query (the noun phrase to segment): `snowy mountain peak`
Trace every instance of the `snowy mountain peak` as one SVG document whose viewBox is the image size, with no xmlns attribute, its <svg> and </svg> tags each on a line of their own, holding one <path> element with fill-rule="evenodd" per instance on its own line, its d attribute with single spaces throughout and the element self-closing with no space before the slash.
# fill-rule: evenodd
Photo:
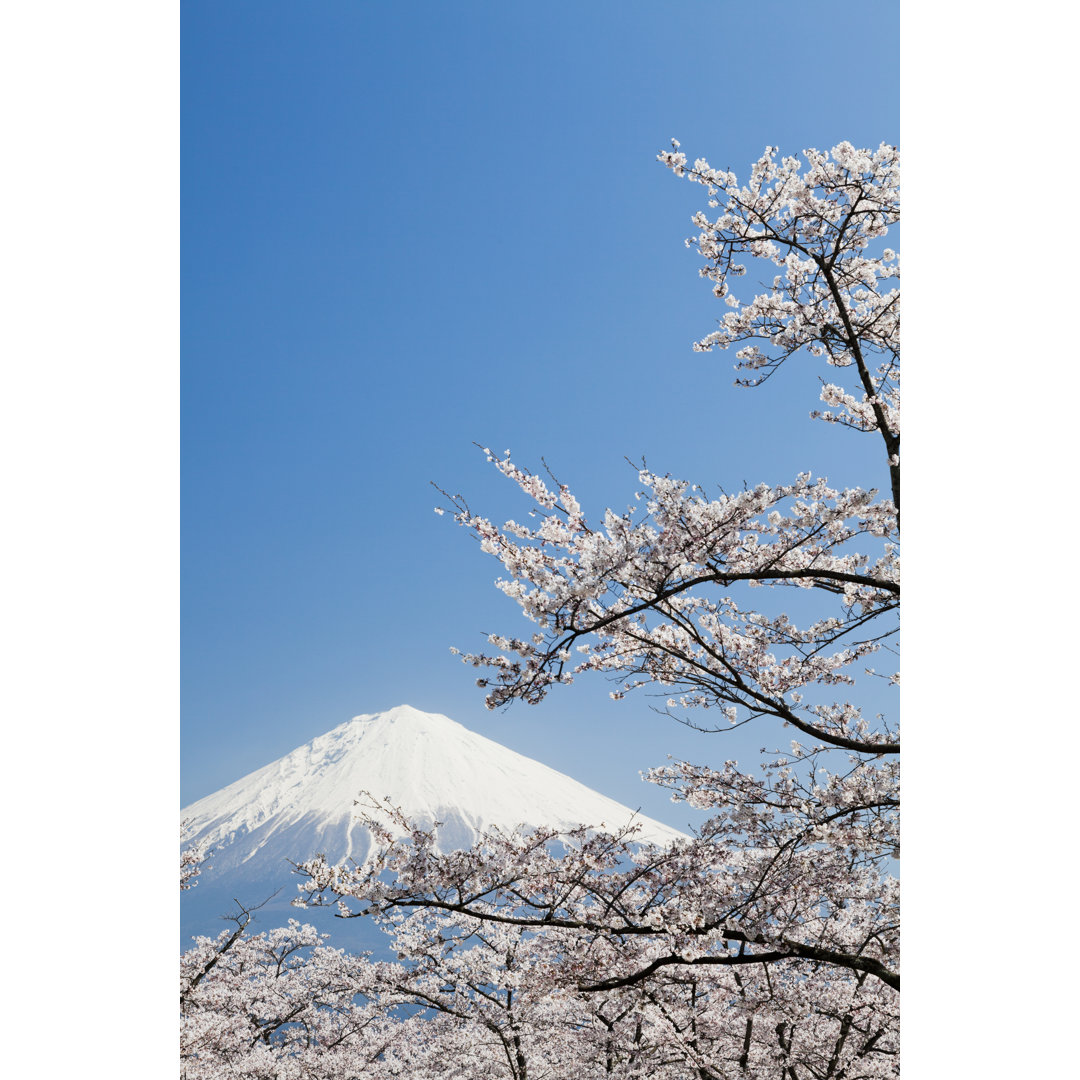
<svg viewBox="0 0 1080 1080">
<path fill-rule="evenodd" d="M 235 873 L 264 878 L 286 865 L 285 860 L 302 860 L 322 851 L 333 861 L 365 857 L 370 843 L 365 829 L 353 821 L 354 801 L 364 792 L 387 799 L 416 821 L 440 821 L 439 844 L 444 851 L 470 846 L 484 829 L 527 827 L 571 828 L 581 824 L 614 831 L 634 821 L 642 840 L 664 843 L 683 834 L 601 795 L 565 775 L 475 733 L 450 718 L 401 705 L 383 712 L 357 716 L 253 773 L 185 808 L 181 817 L 190 820 L 193 840 L 206 840 L 215 850 L 212 877 Z"/>
</svg>

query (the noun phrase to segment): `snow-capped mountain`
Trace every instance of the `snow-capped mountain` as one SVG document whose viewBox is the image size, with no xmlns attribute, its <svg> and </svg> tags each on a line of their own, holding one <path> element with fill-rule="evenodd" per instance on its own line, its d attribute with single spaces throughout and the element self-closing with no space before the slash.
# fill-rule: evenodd
<svg viewBox="0 0 1080 1080">
<path fill-rule="evenodd" d="M 238 896 L 255 902 L 274 885 L 288 883 L 288 893 L 295 894 L 287 860 L 298 861 L 323 852 L 332 861 L 364 858 L 370 845 L 367 831 L 353 820 L 354 802 L 364 792 L 400 807 L 409 818 L 426 823 L 440 821 L 439 842 L 443 851 L 471 846 L 481 831 L 493 826 L 506 830 L 520 826 L 568 829 L 582 824 L 614 831 L 633 821 L 642 840 L 663 843 L 684 835 L 592 790 L 569 777 L 471 731 L 443 715 L 425 713 L 404 704 L 384 712 L 358 716 L 253 773 L 183 809 L 180 816 L 189 822 L 188 843 L 205 840 L 214 851 L 198 888 L 184 898 Z"/>
</svg>

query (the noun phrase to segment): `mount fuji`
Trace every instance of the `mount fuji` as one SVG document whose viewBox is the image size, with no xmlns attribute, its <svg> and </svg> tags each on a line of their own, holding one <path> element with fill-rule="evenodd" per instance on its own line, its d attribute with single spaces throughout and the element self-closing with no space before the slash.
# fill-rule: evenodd
<svg viewBox="0 0 1080 1080">
<path fill-rule="evenodd" d="M 354 801 L 364 792 L 398 806 L 409 818 L 422 823 L 442 822 L 437 839 L 443 852 L 470 846 L 488 828 L 547 827 L 564 830 L 583 825 L 615 831 L 631 823 L 638 827 L 638 839 L 662 844 L 686 835 L 644 816 L 550 768 L 475 733 L 447 717 L 402 705 L 384 712 L 358 716 L 245 777 L 183 809 L 180 816 L 189 823 L 185 844 L 202 841 L 213 851 L 196 889 L 183 894 L 182 931 L 193 933 L 217 932 L 206 920 L 231 906 L 232 897 L 254 904 L 278 889 L 281 899 L 267 907 L 285 909 L 295 890 L 288 860 L 299 861 L 323 852 L 330 861 L 363 860 L 371 847 L 367 830 L 353 819 Z"/>
</svg>

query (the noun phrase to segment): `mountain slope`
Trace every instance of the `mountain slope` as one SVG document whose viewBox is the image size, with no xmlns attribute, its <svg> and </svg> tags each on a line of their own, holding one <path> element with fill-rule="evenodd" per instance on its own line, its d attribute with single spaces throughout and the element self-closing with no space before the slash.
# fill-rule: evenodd
<svg viewBox="0 0 1080 1080">
<path fill-rule="evenodd" d="M 300 860 L 322 852 L 332 861 L 364 858 L 370 846 L 366 830 L 352 821 L 353 802 L 363 792 L 386 798 L 415 820 L 444 822 L 438 838 L 442 851 L 470 846 L 483 829 L 548 826 L 565 829 L 582 824 L 614 831 L 632 822 L 640 826 L 640 839 L 662 843 L 684 835 L 599 794 L 567 776 L 473 732 L 445 716 L 424 713 L 405 705 L 384 712 L 359 716 L 181 811 L 191 825 L 190 840 L 206 840 L 215 850 L 204 884 L 221 883 L 242 891 L 243 883 L 266 883 L 288 874 L 287 860 Z"/>
</svg>

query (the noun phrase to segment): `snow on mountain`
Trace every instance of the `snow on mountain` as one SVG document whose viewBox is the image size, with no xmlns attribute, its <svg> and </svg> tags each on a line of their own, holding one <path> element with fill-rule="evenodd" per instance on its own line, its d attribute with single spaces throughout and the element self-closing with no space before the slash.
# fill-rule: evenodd
<svg viewBox="0 0 1080 1080">
<path fill-rule="evenodd" d="M 204 884 L 220 881 L 266 880 L 289 869 L 285 860 L 300 860 L 322 852 L 334 863 L 349 857 L 362 860 L 370 847 L 366 830 L 352 820 L 354 800 L 364 792 L 387 799 L 416 821 L 444 823 L 438 834 L 442 851 L 470 846 L 482 830 L 495 826 L 507 831 L 519 826 L 567 829 L 581 824 L 614 831 L 634 821 L 642 840 L 663 843 L 685 835 L 593 791 L 569 777 L 475 733 L 443 715 L 424 713 L 404 704 L 384 712 L 358 716 L 257 771 L 183 809 L 181 817 L 190 821 L 189 841 L 205 840 L 215 849 Z"/>
</svg>

